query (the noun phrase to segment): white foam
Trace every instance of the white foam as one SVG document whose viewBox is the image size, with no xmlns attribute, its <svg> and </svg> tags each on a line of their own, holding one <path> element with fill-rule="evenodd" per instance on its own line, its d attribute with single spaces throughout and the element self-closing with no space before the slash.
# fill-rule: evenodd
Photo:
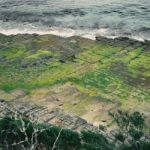
<svg viewBox="0 0 150 150">
<path fill-rule="evenodd" d="M 44 28 L 39 29 L 33 26 L 29 26 L 31 27 L 26 28 L 28 27 L 22 28 L 4 29 L 0 29 L 0 33 L 7 35 L 25 34 L 33 34 L 35 33 L 41 35 L 47 34 L 51 34 L 64 37 L 79 36 L 87 38 L 92 39 L 94 40 L 96 35 L 100 35 L 104 36 L 106 34 L 107 30 L 108 29 L 103 28 L 97 29 L 86 29 L 80 30 L 82 29 L 78 29 L 74 30 L 76 29 L 66 28 L 60 28 L 56 27 L 46 28 L 42 29 Z"/>
<path fill-rule="evenodd" d="M 120 36 L 112 36 L 109 31 L 110 30 L 106 28 L 94 29 L 86 29 L 80 30 L 82 29 L 78 29 L 64 28 L 53 27 L 49 28 L 43 28 L 39 29 L 33 26 L 28 27 L 27 29 L 27 27 L 25 28 L 20 29 L 22 28 L 5 29 L 0 29 L 0 33 L 7 35 L 25 34 L 37 34 L 41 35 L 50 34 L 59 36 L 64 37 L 79 36 L 90 39 L 95 40 L 95 37 L 98 36 L 103 36 L 105 37 L 114 39 L 115 38 Z M 135 39 L 139 41 L 145 41 L 143 40 L 145 39 L 140 36 L 130 36 L 130 38 Z"/>
<path fill-rule="evenodd" d="M 144 38 L 142 38 L 138 36 L 131 36 L 130 38 L 143 42 L 145 41 Z"/>
</svg>

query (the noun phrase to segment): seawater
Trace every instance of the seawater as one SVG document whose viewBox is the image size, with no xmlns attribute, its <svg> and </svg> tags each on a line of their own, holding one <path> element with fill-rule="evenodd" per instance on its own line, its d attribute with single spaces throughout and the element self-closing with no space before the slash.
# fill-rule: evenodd
<svg viewBox="0 0 150 150">
<path fill-rule="evenodd" d="M 150 0 L 0 0 L 0 33 L 7 34 L 29 33 L 46 34 L 53 34 L 67 37 L 76 35 L 93 39 L 98 35 L 109 37 L 115 37 L 122 36 L 134 38 L 141 40 L 147 39 L 148 41 L 150 38 Z"/>
</svg>

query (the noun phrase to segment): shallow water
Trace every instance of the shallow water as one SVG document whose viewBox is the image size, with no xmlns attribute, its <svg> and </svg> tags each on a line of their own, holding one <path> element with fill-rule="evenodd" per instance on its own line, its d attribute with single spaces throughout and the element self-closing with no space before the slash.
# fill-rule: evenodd
<svg viewBox="0 0 150 150">
<path fill-rule="evenodd" d="M 48 33 L 65 36 L 69 36 L 78 35 L 94 39 L 96 35 L 101 35 L 109 37 L 124 36 L 135 38 L 140 40 L 145 39 L 150 39 L 150 0 L 125 0 L 127 1 L 119 0 L 31 0 L 0 0 L 0 32 L 6 34 L 29 33 L 47 34 Z"/>
</svg>

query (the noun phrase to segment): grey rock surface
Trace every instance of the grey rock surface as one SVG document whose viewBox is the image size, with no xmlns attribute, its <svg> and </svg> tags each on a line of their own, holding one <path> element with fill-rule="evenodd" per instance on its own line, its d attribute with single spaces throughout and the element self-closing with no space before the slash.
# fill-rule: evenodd
<svg viewBox="0 0 150 150">
<path fill-rule="evenodd" d="M 63 127 L 64 128 L 70 129 L 78 131 L 83 130 L 97 131 L 99 129 L 93 125 L 89 123 L 85 120 L 77 116 L 72 115 L 65 113 L 62 109 L 58 108 L 57 108 L 50 110 L 48 108 L 31 103 L 19 102 L 18 103 L 12 102 L 5 102 L 4 100 L 0 100 L 0 118 L 4 117 L 4 116 L 12 114 L 12 115 L 16 113 L 21 114 L 25 117 L 26 117 L 32 120 L 32 121 L 36 121 L 40 123 L 52 124 Z"/>
</svg>

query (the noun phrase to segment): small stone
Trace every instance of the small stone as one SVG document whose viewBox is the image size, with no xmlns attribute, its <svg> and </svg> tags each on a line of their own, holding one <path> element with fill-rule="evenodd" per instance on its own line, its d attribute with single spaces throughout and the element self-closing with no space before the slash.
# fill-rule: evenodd
<svg viewBox="0 0 150 150">
<path fill-rule="evenodd" d="M 60 103 L 59 106 L 63 106 L 63 103 Z"/>
</svg>

